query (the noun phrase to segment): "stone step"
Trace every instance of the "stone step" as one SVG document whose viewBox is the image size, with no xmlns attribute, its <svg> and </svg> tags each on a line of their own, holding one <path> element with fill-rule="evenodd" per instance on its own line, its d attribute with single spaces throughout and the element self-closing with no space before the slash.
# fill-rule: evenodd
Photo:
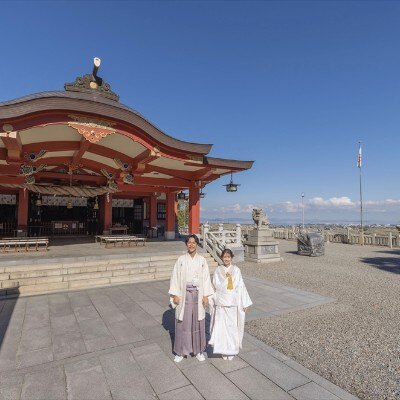
<svg viewBox="0 0 400 400">
<path fill-rule="evenodd" d="M 155 272 L 171 274 L 172 269 L 171 265 L 161 265 L 157 267 L 150 266 L 137 268 L 124 268 L 116 270 L 96 271 L 81 273 L 76 273 L 72 274 L 62 273 L 58 275 L 26 277 L 17 279 L 1 280 L 0 285 L 1 289 L 8 288 L 15 288 L 21 286 L 28 286 L 47 283 L 68 282 L 84 280 L 88 280 L 104 278 L 118 277 L 132 275 L 154 274 Z"/>
<path fill-rule="evenodd" d="M 89 267 L 118 265 L 135 263 L 154 263 L 154 265 L 167 261 L 173 265 L 176 260 L 182 253 L 178 252 L 174 254 L 159 255 L 155 256 L 121 258 L 105 259 L 101 258 L 93 260 L 86 260 L 83 256 L 81 260 L 72 259 L 71 261 L 58 262 L 60 263 L 52 262 L 46 263 L 48 262 L 29 264 L 18 264 L 4 267 L 0 267 L 0 275 L 6 273 L 25 272 L 43 270 L 57 270 L 61 268 L 74 268 Z"/>
<path fill-rule="evenodd" d="M 48 265 L 44 264 L 36 265 L 36 269 L 31 268 L 28 270 L 17 271 L 18 267 L 12 268 L 10 272 L 0 273 L 0 282 L 6 280 L 16 280 L 28 278 L 34 278 L 50 276 L 57 276 L 67 274 L 75 274 L 95 272 L 102 272 L 137 268 L 139 269 L 151 267 L 160 267 L 169 266 L 173 268 L 173 264 L 170 259 L 155 261 L 137 261 L 136 259 L 133 261 L 108 264 L 97 264 L 78 266 L 71 265 L 67 267 L 61 266 L 56 267 L 53 263 L 51 269 L 47 269 Z M 210 268 L 217 266 L 216 262 L 212 260 L 207 260 Z"/>
<path fill-rule="evenodd" d="M 89 260 L 75 261 L 71 263 L 45 263 L 32 265 L 24 264 L 20 266 L 4 267 L 7 271 L 0 272 L 0 296 L 17 294 L 22 295 L 81 289 L 92 287 L 108 286 L 143 281 L 169 279 L 176 259 L 182 252 L 172 254 L 143 257 L 127 258 L 99 260 Z M 207 254 L 202 254 L 207 260 L 211 272 L 213 272 L 218 264 Z"/>
</svg>

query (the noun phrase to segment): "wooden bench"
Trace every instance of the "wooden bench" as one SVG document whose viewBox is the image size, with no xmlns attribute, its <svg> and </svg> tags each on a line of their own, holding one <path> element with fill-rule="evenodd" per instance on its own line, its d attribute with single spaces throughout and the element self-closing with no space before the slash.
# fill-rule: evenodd
<svg viewBox="0 0 400 400">
<path fill-rule="evenodd" d="M 133 242 L 136 246 L 140 243 L 141 243 L 144 247 L 146 243 L 146 239 L 135 236 L 129 235 L 119 235 L 121 236 L 113 235 L 99 235 L 95 237 L 95 241 L 100 243 L 101 244 L 105 243 L 105 247 L 109 247 L 113 244 L 115 248 L 120 243 L 122 248 L 125 244 L 129 246 L 129 248 Z"/>
<path fill-rule="evenodd" d="M 144 247 L 146 243 L 146 238 L 141 238 L 134 236 L 120 236 L 116 237 L 110 236 L 104 239 L 105 245 L 105 247 L 109 247 L 113 244 L 115 248 L 119 243 L 122 247 L 126 244 L 130 247 L 133 242 L 136 246 L 141 242 Z"/>
<path fill-rule="evenodd" d="M 46 237 L 39 237 L 35 238 L 6 238 L 0 239 L 0 251 L 4 252 L 13 251 L 18 252 L 22 250 L 26 251 L 30 251 L 35 250 L 35 251 L 44 250 L 48 251 L 49 239 Z"/>
</svg>

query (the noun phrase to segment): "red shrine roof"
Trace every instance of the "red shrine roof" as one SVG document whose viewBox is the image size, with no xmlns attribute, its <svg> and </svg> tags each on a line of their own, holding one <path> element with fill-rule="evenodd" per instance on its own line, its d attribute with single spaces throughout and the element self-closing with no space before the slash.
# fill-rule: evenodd
<svg viewBox="0 0 400 400">
<path fill-rule="evenodd" d="M 119 97 L 101 79 L 94 75 L 86 75 L 73 83 L 65 85 L 66 91 L 54 91 L 39 93 L 0 103 L 0 187 L 11 184 L 26 185 L 47 185 L 51 183 L 70 184 L 72 175 L 74 184 L 113 186 L 113 190 L 124 191 L 154 191 L 155 187 L 167 191 L 175 191 L 193 186 L 201 187 L 225 174 L 246 170 L 252 167 L 253 161 L 230 160 L 206 156 L 213 145 L 186 142 L 166 134 L 135 110 L 118 102 Z"/>
</svg>

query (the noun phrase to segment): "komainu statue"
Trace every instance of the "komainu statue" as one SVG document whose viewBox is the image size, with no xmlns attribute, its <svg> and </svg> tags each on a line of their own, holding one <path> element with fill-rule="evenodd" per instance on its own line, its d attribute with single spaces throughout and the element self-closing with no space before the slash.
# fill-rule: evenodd
<svg viewBox="0 0 400 400">
<path fill-rule="evenodd" d="M 257 229 L 261 229 L 264 225 L 266 228 L 269 224 L 269 221 L 267 217 L 264 213 L 263 209 L 259 208 L 254 208 L 252 212 L 252 216 L 253 220 L 257 227 Z"/>
</svg>

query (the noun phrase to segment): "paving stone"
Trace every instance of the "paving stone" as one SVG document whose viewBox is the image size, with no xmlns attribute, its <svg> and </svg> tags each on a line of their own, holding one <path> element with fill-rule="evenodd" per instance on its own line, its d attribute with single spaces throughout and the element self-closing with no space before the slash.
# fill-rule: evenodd
<svg viewBox="0 0 400 400">
<path fill-rule="evenodd" d="M 358 398 L 347 392 L 329 381 L 310 370 L 306 368 L 292 359 L 289 359 L 284 362 L 289 366 L 305 376 L 309 379 L 330 392 L 334 394 L 338 397 L 344 400 L 358 400 Z"/>
<path fill-rule="evenodd" d="M 69 300 L 72 308 L 81 307 L 92 305 L 92 303 L 88 294 L 84 291 L 80 292 L 72 292 L 68 293 Z"/>
<path fill-rule="evenodd" d="M 23 329 L 26 330 L 35 329 L 50 324 L 50 320 L 49 313 L 48 311 L 44 311 L 30 314 L 26 314 L 23 324 Z"/>
<path fill-rule="evenodd" d="M 112 323 L 121 322 L 127 319 L 123 313 L 119 309 L 107 296 L 92 296 L 91 298 L 94 305 L 96 309 L 101 316 L 104 321 L 111 324 Z"/>
<path fill-rule="evenodd" d="M 241 390 L 250 398 L 253 400 L 289 400 L 293 398 L 289 394 L 260 373 L 252 367 L 248 367 L 227 373 L 226 376 Z"/>
<path fill-rule="evenodd" d="M 68 303 L 64 302 L 66 303 L 58 303 L 50 304 L 49 308 L 51 317 L 59 317 L 73 315 L 72 307 L 70 305 L 68 301 Z"/>
<path fill-rule="evenodd" d="M 259 349 L 256 345 L 251 342 L 245 337 L 244 336 L 242 343 L 242 349 L 240 349 L 240 354 L 243 353 Z"/>
<path fill-rule="evenodd" d="M 157 316 L 162 315 L 165 311 L 165 307 L 162 307 L 154 301 L 153 300 L 149 300 L 147 301 L 137 301 L 137 304 L 142 308 L 149 314 L 153 316 Z M 167 304 L 167 296 L 165 296 L 166 299 L 165 304 Z"/>
<path fill-rule="evenodd" d="M 114 304 L 118 305 L 128 301 L 131 301 L 130 297 L 119 288 L 110 288 L 105 291 L 105 293 L 110 299 Z"/>
<path fill-rule="evenodd" d="M 88 340 L 84 339 L 85 345 L 88 351 L 91 352 L 112 348 L 117 346 L 117 343 L 113 337 L 113 336 L 109 335 L 108 336 L 104 336 L 96 337 L 92 339 L 88 339 Z"/>
<path fill-rule="evenodd" d="M 20 353 L 24 352 L 31 351 L 43 348 L 47 348 L 51 346 L 50 326 L 43 326 L 45 327 L 38 328 L 31 330 L 23 330 L 22 332 L 19 350 Z"/>
<path fill-rule="evenodd" d="M 69 304 L 69 300 L 68 293 L 57 293 L 55 294 L 50 294 L 47 296 L 48 298 L 49 305 L 52 306 L 60 304 L 61 305 Z"/>
<path fill-rule="evenodd" d="M 111 333 L 119 346 L 124 344 L 131 343 L 144 340 L 144 336 L 140 333 L 138 329 L 133 326 L 128 320 L 125 321 L 109 324 L 108 328 Z"/>
<path fill-rule="evenodd" d="M 100 316 L 96 309 L 91 305 L 87 305 L 85 306 L 81 306 L 73 308 L 77 321 L 83 321 L 89 319 L 101 318 L 100 317 Z"/>
<path fill-rule="evenodd" d="M 51 317 L 51 329 L 53 334 L 64 334 L 67 332 L 75 332 L 79 331 L 79 326 L 77 322 L 76 318 L 74 314 L 70 314 L 68 315 L 55 317 Z"/>
<path fill-rule="evenodd" d="M 304 385 L 290 391 L 289 392 L 291 396 L 298 400 L 339 400 L 341 399 L 330 392 L 326 390 L 314 382 L 309 383 Z"/>
<path fill-rule="evenodd" d="M 220 371 L 225 374 L 248 366 L 248 364 L 240 358 L 236 356 L 235 356 L 233 360 L 224 360 L 223 361 L 222 356 L 218 355 L 218 357 L 208 358 L 209 362 L 210 362 Z"/>
<path fill-rule="evenodd" d="M 36 400 L 50 399 L 55 400 L 68 398 L 65 388 L 65 383 L 63 369 L 59 367 L 34 373 L 29 373 L 25 375 L 24 382 L 21 394 L 21 399 L 32 400 L 38 399 Z"/>
<path fill-rule="evenodd" d="M 174 357 L 173 350 L 173 341 L 169 335 L 163 335 L 165 336 L 158 337 L 156 341 L 158 346 L 163 350 L 164 354 L 165 354 L 171 359 L 175 358 Z M 135 342 L 135 346 L 136 348 L 136 344 Z M 151 339 L 148 340 L 152 341 Z"/>
<path fill-rule="evenodd" d="M 154 343 L 153 340 L 149 339 L 147 339 L 145 340 L 132 343 L 132 346 L 135 348 L 137 348 L 150 345 Z M 159 342 L 160 341 L 156 342 L 159 343 Z"/>
<path fill-rule="evenodd" d="M 162 400 L 189 400 L 187 399 L 196 400 L 200 400 L 204 399 L 196 389 L 191 385 L 176 389 L 163 394 L 159 395 L 159 399 Z"/>
<path fill-rule="evenodd" d="M 140 284 L 135 284 L 135 287 L 125 286 L 124 286 L 121 288 L 124 292 L 130 299 L 134 301 L 138 301 L 151 300 L 151 297 L 150 297 L 146 295 L 137 287 L 136 286 Z"/>
<path fill-rule="evenodd" d="M 132 310 L 128 312 L 124 312 L 124 314 L 127 318 L 128 320 L 132 322 L 132 324 L 138 328 L 145 329 L 143 328 L 148 328 L 161 325 L 157 321 L 144 311 L 141 309 L 135 309 L 137 310 Z"/>
<path fill-rule="evenodd" d="M 50 362 L 54 360 L 53 352 L 51 347 L 46 347 L 48 348 L 43 348 L 31 351 L 24 352 L 17 354 L 16 360 L 16 364 L 17 368 L 24 368 L 29 367 L 34 365 L 38 365 Z"/>
<path fill-rule="evenodd" d="M 46 296 L 34 296 L 36 297 L 31 297 L 27 300 L 26 305 L 26 314 L 29 314 L 34 313 L 38 311 L 49 310 L 48 297 Z"/>
<path fill-rule="evenodd" d="M 130 300 L 125 302 L 124 302 L 117 305 L 117 306 L 121 312 L 126 313 L 138 311 L 142 312 L 143 311 L 142 308 L 135 302 Z"/>
<path fill-rule="evenodd" d="M 11 386 L 0 388 L 0 400 L 16 400 L 20 399 L 22 383 L 21 385 L 15 386 Z"/>
<path fill-rule="evenodd" d="M 86 320 L 79 322 L 79 325 L 83 336 L 86 342 L 87 339 L 88 340 L 100 337 L 106 336 L 110 336 L 110 333 L 105 324 L 101 318 Z"/>
<path fill-rule="evenodd" d="M 310 380 L 285 364 L 264 351 L 253 351 L 241 354 L 241 358 L 265 376 L 285 390 L 288 391 L 309 382 Z"/>
<path fill-rule="evenodd" d="M 72 363 L 65 364 L 65 371 L 67 384 L 68 398 L 69 400 L 96 399 L 112 399 L 110 389 L 106 383 L 106 379 L 101 366 L 100 362 L 97 357 L 90 359 Z"/>
<path fill-rule="evenodd" d="M 135 360 L 131 351 L 125 349 L 125 351 L 108 354 L 99 357 L 105 375 L 114 400 L 124 399 L 129 400 L 142 400 L 149 399 L 154 400 L 155 394 L 151 386 Z"/>
<path fill-rule="evenodd" d="M 137 362 L 157 394 L 157 395 L 185 386 L 190 385 L 188 381 L 179 369 L 175 365 L 163 352 L 159 346 L 155 345 L 150 345 L 137 348 L 131 350 Z"/>
<path fill-rule="evenodd" d="M 86 347 L 80 332 L 67 332 L 63 334 L 59 335 L 53 335 L 52 339 L 54 359 L 57 360 L 76 356 L 87 352 Z"/>
<path fill-rule="evenodd" d="M 11 369 L 16 369 L 16 356 L 18 349 L 19 344 L 19 340 L 14 340 L 12 341 L 8 340 L 4 340 L 0 348 L 0 372 L 7 371 Z"/>
<path fill-rule="evenodd" d="M 189 368 L 182 370 L 191 383 L 206 400 L 224 399 L 228 400 L 241 399 L 248 399 L 248 397 L 240 390 L 219 371 L 214 366 L 207 362 L 202 363 L 198 362 Z"/>
<path fill-rule="evenodd" d="M 23 375 L 18 373 L 14 371 L 6 371 L 0 373 L 0 388 L 2 387 L 11 386 L 15 386 L 22 385 L 23 381 Z"/>
<path fill-rule="evenodd" d="M 291 359 L 287 356 L 281 353 L 263 342 L 245 332 L 244 337 L 246 339 L 257 347 L 257 349 L 260 349 L 266 352 L 271 355 L 276 359 L 285 362 Z M 296 369 L 296 368 L 292 368 L 294 369 L 301 373 L 303 373 L 302 372 Z"/>
<path fill-rule="evenodd" d="M 157 325 L 155 326 L 140 328 L 139 327 L 139 331 L 144 338 L 145 339 L 155 339 L 164 336 L 168 336 L 169 338 L 169 334 L 161 325 Z"/>
</svg>

